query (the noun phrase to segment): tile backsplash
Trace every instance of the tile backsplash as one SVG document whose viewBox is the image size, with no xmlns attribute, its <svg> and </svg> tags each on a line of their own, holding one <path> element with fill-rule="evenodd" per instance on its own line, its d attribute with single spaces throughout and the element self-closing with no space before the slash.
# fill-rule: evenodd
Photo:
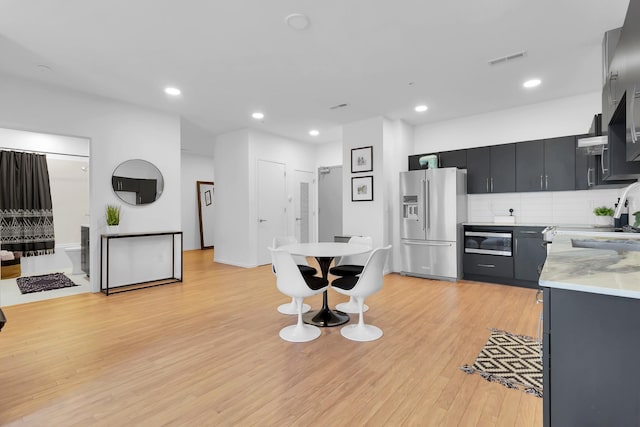
<svg viewBox="0 0 640 427">
<path fill-rule="evenodd" d="M 600 206 L 613 207 L 623 189 L 616 188 L 614 189 L 597 189 L 581 191 L 540 192 L 522 193 L 472 194 L 467 196 L 468 218 L 467 222 L 494 222 L 494 216 L 509 215 L 509 209 L 514 209 L 513 215 L 517 217 L 515 223 L 528 224 L 554 225 L 563 224 L 598 224 L 596 217 L 593 213 L 594 208 Z M 632 205 L 630 209 L 635 209 Z"/>
</svg>

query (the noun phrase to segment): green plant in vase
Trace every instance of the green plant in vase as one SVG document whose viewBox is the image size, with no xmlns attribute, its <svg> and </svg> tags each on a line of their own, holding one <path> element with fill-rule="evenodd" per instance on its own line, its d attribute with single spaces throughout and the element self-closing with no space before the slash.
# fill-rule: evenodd
<svg viewBox="0 0 640 427">
<path fill-rule="evenodd" d="M 106 206 L 106 222 L 108 226 L 118 226 L 120 221 L 120 213 L 121 207 L 117 205 L 112 205 L 110 204 Z"/>
<path fill-rule="evenodd" d="M 633 227 L 637 227 L 636 228 L 640 227 L 640 211 L 637 211 L 632 214 L 635 218 L 634 222 Z"/>
<path fill-rule="evenodd" d="M 604 206 L 600 206 L 602 207 L 596 207 L 594 210 L 594 214 L 597 216 L 608 216 L 612 217 L 614 214 L 614 209 Z"/>
<path fill-rule="evenodd" d="M 609 226 L 613 224 L 614 209 L 604 206 L 599 207 L 595 207 L 593 212 L 597 219 L 598 224 L 606 226 Z"/>
</svg>

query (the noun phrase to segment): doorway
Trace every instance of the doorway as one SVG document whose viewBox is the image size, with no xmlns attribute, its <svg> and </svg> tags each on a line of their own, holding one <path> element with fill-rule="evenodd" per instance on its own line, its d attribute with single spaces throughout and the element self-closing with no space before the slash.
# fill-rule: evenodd
<svg viewBox="0 0 640 427">
<path fill-rule="evenodd" d="M 342 166 L 335 166 L 331 167 L 320 167 L 318 170 L 318 242 L 334 242 L 334 236 L 342 235 L 342 218 L 343 214 L 342 205 Z"/>
<path fill-rule="evenodd" d="M 17 285 L 18 276 L 8 275 L 0 281 L 0 306 L 5 306 L 49 299 L 92 291 L 87 275 L 74 273 L 73 262 L 79 263 L 80 255 L 77 249 L 81 246 L 81 226 L 89 223 L 90 201 L 90 139 L 86 138 L 4 128 L 0 128 L 0 149 L 10 151 L 33 152 L 46 155 L 54 219 L 55 253 L 51 254 L 27 257 L 21 257 L 18 271 L 19 277 L 25 277 L 57 273 L 63 273 L 79 286 L 22 294 Z"/>
<path fill-rule="evenodd" d="M 214 247 L 214 218 L 214 209 L 213 205 L 214 189 L 214 182 L 210 181 L 197 181 L 198 207 L 200 242 L 201 249 L 210 249 Z"/>
<path fill-rule="evenodd" d="M 313 220 L 315 213 L 313 208 L 314 194 L 314 181 L 312 172 L 302 171 L 295 171 L 294 198 L 294 213 L 295 217 L 294 230 L 294 234 L 298 242 L 305 243 L 314 241 L 313 224 Z"/>
<path fill-rule="evenodd" d="M 286 209 L 287 205 L 286 188 L 286 169 L 284 164 L 270 161 L 258 160 L 257 170 L 258 230 L 258 244 L 257 261 L 258 265 L 263 265 L 271 263 L 271 259 L 270 254 L 267 248 L 273 244 L 273 237 L 286 235 Z"/>
</svg>

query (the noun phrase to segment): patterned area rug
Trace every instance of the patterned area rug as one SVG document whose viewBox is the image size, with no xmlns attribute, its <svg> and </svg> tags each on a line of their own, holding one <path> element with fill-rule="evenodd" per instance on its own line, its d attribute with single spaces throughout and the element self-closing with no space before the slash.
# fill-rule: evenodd
<svg viewBox="0 0 640 427">
<path fill-rule="evenodd" d="M 477 373 L 487 380 L 500 383 L 509 388 L 522 390 L 526 393 L 539 397 L 543 397 L 542 370 L 542 365 L 539 341 L 531 337 L 512 334 L 503 330 L 490 329 L 491 333 L 490 337 L 473 364 L 461 366 L 461 370 L 469 374 Z"/>
<path fill-rule="evenodd" d="M 17 278 L 17 284 L 22 294 L 38 292 L 68 287 L 79 286 L 62 273 L 54 273 L 43 275 Z"/>
</svg>

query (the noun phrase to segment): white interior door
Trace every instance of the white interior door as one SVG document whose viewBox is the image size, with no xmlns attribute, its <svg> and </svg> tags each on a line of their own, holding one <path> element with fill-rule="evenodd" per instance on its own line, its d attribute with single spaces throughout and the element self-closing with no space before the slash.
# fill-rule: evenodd
<svg viewBox="0 0 640 427">
<path fill-rule="evenodd" d="M 271 246 L 274 237 L 286 235 L 286 209 L 287 203 L 286 190 L 285 165 L 280 163 L 258 160 L 257 186 L 258 214 L 258 264 L 262 265 L 271 263 L 270 252 L 266 249 Z"/>
<path fill-rule="evenodd" d="M 295 171 L 295 178 L 294 205 L 295 221 L 294 232 L 297 240 L 302 243 L 314 242 L 313 227 L 314 211 L 313 207 L 314 193 L 314 186 L 313 173 L 304 171 Z"/>
</svg>

